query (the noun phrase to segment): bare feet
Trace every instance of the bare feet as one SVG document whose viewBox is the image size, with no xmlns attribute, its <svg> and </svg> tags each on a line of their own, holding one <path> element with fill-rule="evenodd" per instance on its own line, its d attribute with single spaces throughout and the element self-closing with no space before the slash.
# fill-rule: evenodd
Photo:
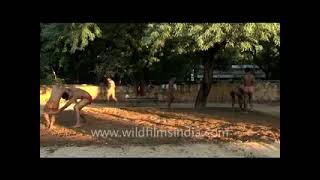
<svg viewBox="0 0 320 180">
<path fill-rule="evenodd" d="M 50 126 L 49 124 L 48 129 L 51 130 L 55 129 L 55 126 L 51 125 Z"/>
<path fill-rule="evenodd" d="M 46 123 L 45 126 L 46 127 L 49 129 L 50 129 L 50 123 Z"/>
</svg>

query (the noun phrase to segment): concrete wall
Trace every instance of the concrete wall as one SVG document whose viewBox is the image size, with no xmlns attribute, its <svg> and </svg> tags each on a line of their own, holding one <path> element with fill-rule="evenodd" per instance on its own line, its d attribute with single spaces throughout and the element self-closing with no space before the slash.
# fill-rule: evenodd
<svg viewBox="0 0 320 180">
<path fill-rule="evenodd" d="M 254 101 L 257 103 L 280 102 L 280 81 L 275 82 L 261 81 L 256 84 L 255 88 Z M 208 98 L 208 102 L 218 102 L 222 103 L 232 101 L 229 94 L 232 88 L 233 88 L 240 84 L 235 83 L 223 82 L 218 82 L 220 83 L 213 84 Z M 177 89 L 175 93 L 176 102 L 194 102 L 196 98 L 200 85 L 196 84 L 192 85 L 177 85 Z M 89 92 L 92 96 L 94 100 L 101 100 L 103 96 L 105 90 L 99 86 L 93 85 L 68 85 L 70 86 L 80 88 Z M 135 97 L 136 93 L 136 88 L 132 86 L 117 86 L 116 91 L 116 96 L 119 101 L 125 101 L 125 95 L 127 94 L 131 97 Z M 162 101 L 166 101 L 166 91 L 160 86 L 154 86 L 154 89 L 146 89 L 146 97 L 153 97 L 157 96 Z M 40 104 L 44 104 L 50 96 L 51 90 L 51 86 L 40 86 Z M 62 104 L 64 101 L 62 99 Z"/>
</svg>

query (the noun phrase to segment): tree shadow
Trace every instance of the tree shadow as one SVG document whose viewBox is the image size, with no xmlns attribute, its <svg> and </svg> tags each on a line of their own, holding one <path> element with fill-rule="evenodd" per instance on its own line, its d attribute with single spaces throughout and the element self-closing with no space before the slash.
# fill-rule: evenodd
<svg viewBox="0 0 320 180">
<path fill-rule="evenodd" d="M 71 110 L 67 110 L 62 112 L 56 119 L 56 123 L 55 124 L 56 128 L 52 130 L 49 130 L 44 127 L 40 128 L 40 142 L 41 146 L 62 145 L 91 145 L 95 144 L 99 145 L 103 145 L 107 144 L 111 146 L 124 145 L 134 144 L 135 145 L 146 145 L 169 144 L 183 144 L 187 142 L 191 142 L 189 138 L 181 138 L 177 137 L 173 138 L 159 138 L 150 136 L 139 136 L 131 134 L 133 136 L 127 137 L 123 137 L 122 131 L 130 131 L 139 130 L 141 135 L 143 130 L 146 135 L 148 129 L 143 129 L 147 126 L 136 124 L 132 124 L 122 121 L 114 119 L 102 118 L 86 113 L 82 115 L 87 121 L 85 125 L 79 128 L 75 128 L 71 127 L 76 123 L 76 116 L 75 112 Z M 100 130 L 109 130 L 113 132 L 118 131 L 118 135 L 121 135 L 122 137 L 101 137 L 94 137 L 92 133 Z M 42 117 L 41 121 L 44 123 L 44 119 Z M 115 117 L 116 118 L 121 119 L 121 117 Z M 159 128 L 156 129 L 160 130 Z"/>
<path fill-rule="evenodd" d="M 205 138 L 212 140 L 224 141 L 228 142 L 236 140 L 247 141 L 253 140 L 258 141 L 266 141 L 264 142 L 277 141 L 280 137 L 280 129 L 273 127 L 269 124 L 264 124 L 260 122 L 247 122 L 243 120 L 234 121 L 232 120 L 214 119 L 209 116 L 201 118 L 195 119 L 192 118 L 186 119 L 182 117 L 179 117 L 179 113 L 171 114 L 166 111 L 162 112 L 163 109 L 152 109 L 148 111 L 148 108 L 144 107 L 145 108 L 119 108 L 117 111 L 117 108 L 106 108 L 101 111 L 98 109 L 89 111 L 96 113 L 101 113 L 107 116 L 112 117 L 118 119 L 124 119 L 129 122 L 139 124 L 139 125 L 155 127 L 162 129 L 168 129 L 173 128 L 178 130 L 182 130 L 191 129 L 197 132 L 201 132 L 203 136 L 194 138 L 198 140 Z M 230 132 L 230 136 L 226 137 L 220 137 L 222 136 L 215 137 L 214 134 L 216 130 L 221 131 L 226 131 Z M 165 113 L 164 117 L 161 113 Z M 197 116 L 197 114 L 193 114 L 193 116 Z M 162 117 L 158 115 L 159 113 Z M 184 110 L 183 113 L 184 116 Z"/>
<path fill-rule="evenodd" d="M 270 125 L 275 128 L 280 128 L 280 118 L 272 115 L 261 112 L 255 111 L 246 113 L 241 111 L 238 109 L 233 110 L 232 107 L 228 108 L 229 107 L 210 107 L 208 108 L 201 109 L 197 112 L 213 117 L 214 118 L 221 119 L 228 122 L 233 123 L 237 123 L 242 122 L 257 125 Z"/>
<path fill-rule="evenodd" d="M 171 110 L 160 108 L 137 108 L 129 107 L 111 108 L 89 107 L 87 112 L 84 107 L 83 115 L 88 122 L 81 128 L 72 128 L 76 121 L 76 113 L 72 110 L 63 111 L 56 119 L 56 124 L 59 130 L 47 131 L 41 128 L 40 137 L 41 145 L 52 144 L 75 144 L 79 145 L 98 144 L 118 145 L 131 144 L 147 145 L 154 144 L 183 144 L 193 142 L 219 142 L 223 141 L 228 142 L 238 140 L 246 141 L 247 140 L 254 140 L 261 141 L 280 138 L 280 128 L 274 127 L 263 123 L 263 119 L 266 115 L 256 112 L 250 113 L 256 116 L 263 116 L 259 118 L 253 117 L 250 118 L 250 114 L 241 114 L 236 118 L 232 119 L 231 112 L 236 113 L 241 112 L 233 112 L 231 108 L 208 108 L 199 110 L 189 109 L 175 109 Z M 184 130 L 189 127 L 193 127 L 197 130 L 200 130 L 205 133 L 210 133 L 202 137 L 182 137 L 166 138 L 144 137 L 105 137 L 93 138 L 92 131 L 97 130 L 126 130 L 133 131 L 135 128 L 142 129 L 147 127 L 159 130 Z M 215 129 L 225 129 L 233 133 L 228 138 L 220 137 L 213 137 L 209 134 Z M 95 111 L 90 111 L 91 108 Z"/>
<path fill-rule="evenodd" d="M 119 109 L 122 109 L 128 111 L 140 113 L 147 113 L 152 114 L 158 116 L 162 118 L 166 118 L 183 119 L 193 121 L 201 121 L 207 119 L 213 119 L 220 120 L 231 123 L 241 123 L 239 122 L 246 123 L 256 125 L 262 125 L 271 126 L 275 128 L 280 128 L 280 118 L 267 114 L 259 112 L 254 112 L 244 113 L 239 110 L 241 109 L 235 109 L 222 107 L 206 108 L 201 109 L 179 108 L 170 109 L 166 108 L 141 108 L 123 107 Z"/>
</svg>

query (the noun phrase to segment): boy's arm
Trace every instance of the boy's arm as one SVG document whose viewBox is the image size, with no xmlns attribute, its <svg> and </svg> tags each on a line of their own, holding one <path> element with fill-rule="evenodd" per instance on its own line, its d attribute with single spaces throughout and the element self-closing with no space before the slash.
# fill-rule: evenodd
<svg viewBox="0 0 320 180">
<path fill-rule="evenodd" d="M 75 102 L 76 99 L 73 98 L 68 101 L 67 102 L 64 106 L 60 108 L 59 112 L 63 111 L 63 110 L 69 106 L 74 102 Z"/>
</svg>

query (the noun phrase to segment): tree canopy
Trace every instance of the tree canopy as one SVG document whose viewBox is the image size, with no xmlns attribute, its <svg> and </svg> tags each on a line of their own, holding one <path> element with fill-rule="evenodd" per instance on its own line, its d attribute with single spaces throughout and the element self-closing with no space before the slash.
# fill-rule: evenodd
<svg viewBox="0 0 320 180">
<path fill-rule="evenodd" d="M 40 77 L 42 83 L 51 83 L 55 75 L 69 83 L 98 83 L 106 76 L 117 77 L 131 83 L 156 79 L 160 81 L 166 80 L 171 76 L 177 76 L 180 81 L 188 80 L 188 74 L 198 65 L 202 65 L 204 77 L 199 92 L 199 96 L 203 96 L 202 104 L 205 105 L 205 97 L 209 93 L 213 70 L 226 68 L 232 64 L 257 64 L 266 74 L 268 78 L 273 70 L 279 70 L 280 62 L 280 23 L 275 23 L 40 23 Z"/>
</svg>

